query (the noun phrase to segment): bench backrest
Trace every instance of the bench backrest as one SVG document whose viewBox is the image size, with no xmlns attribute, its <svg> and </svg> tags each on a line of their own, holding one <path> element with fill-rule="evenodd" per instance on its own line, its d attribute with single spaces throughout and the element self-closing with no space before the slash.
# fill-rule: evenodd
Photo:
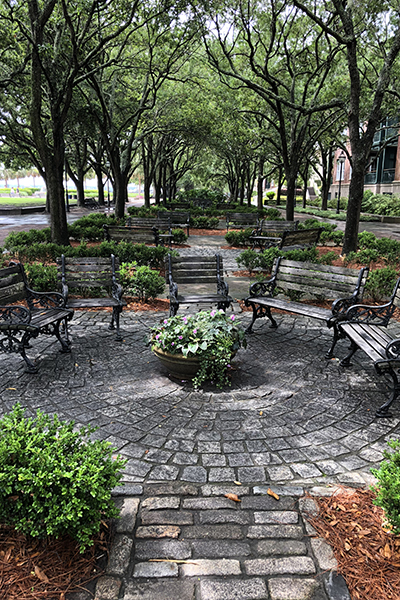
<svg viewBox="0 0 400 600">
<path fill-rule="evenodd" d="M 226 213 L 226 219 L 227 227 L 231 226 L 236 227 L 253 227 L 259 224 L 259 219 L 257 213 Z"/>
<path fill-rule="evenodd" d="M 223 266 L 222 257 L 217 254 L 213 256 L 172 257 L 170 254 L 166 258 L 166 266 L 165 270 L 166 276 L 166 281 L 169 282 L 170 273 L 174 282 L 183 284 L 194 283 L 192 284 L 209 283 L 216 284 L 218 277 L 223 281 Z"/>
<path fill-rule="evenodd" d="M 107 258 L 87 257 L 66 257 L 62 254 L 62 258 L 57 258 L 57 275 L 59 281 L 68 285 L 68 288 L 88 288 L 99 287 L 110 288 L 117 279 L 119 268 L 119 259 L 113 255 Z"/>
<path fill-rule="evenodd" d="M 157 227 L 157 218 L 155 217 L 129 217 L 127 221 L 127 225 L 129 226 L 142 227 Z"/>
<path fill-rule="evenodd" d="M 262 223 L 262 231 L 264 232 L 273 231 L 277 231 L 281 232 L 286 231 L 297 231 L 298 227 L 299 221 L 290 221 L 268 220 L 264 220 Z"/>
<path fill-rule="evenodd" d="M 333 300 L 344 297 L 350 297 L 357 289 L 357 302 L 362 299 L 368 274 L 368 268 L 354 269 L 306 262 L 294 261 L 282 258 L 277 258 L 274 263 L 274 274 L 276 271 L 276 286 L 285 292 L 289 291 L 300 292 L 309 296 L 319 299 Z"/>
<path fill-rule="evenodd" d="M 26 291 L 27 285 L 25 273 L 22 264 L 16 263 L 0 270 L 0 305 L 6 305 L 23 300 L 27 298 L 27 293 Z"/>
<path fill-rule="evenodd" d="M 171 212 L 160 211 L 157 216 L 157 223 L 159 227 L 165 226 L 168 227 L 172 227 L 176 225 L 188 226 L 190 221 L 190 212 L 170 211 Z"/>
<path fill-rule="evenodd" d="M 114 240 L 118 242 L 123 241 L 128 241 L 134 243 L 157 244 L 158 233 L 157 228 L 141 226 L 115 226 L 103 225 L 107 241 Z"/>
<path fill-rule="evenodd" d="M 318 243 L 320 235 L 323 230 L 322 226 L 321 228 L 303 229 L 295 231 L 287 231 L 287 230 L 283 232 L 282 239 L 279 248 L 291 246 L 302 246 L 300 247 L 316 245 Z"/>
</svg>

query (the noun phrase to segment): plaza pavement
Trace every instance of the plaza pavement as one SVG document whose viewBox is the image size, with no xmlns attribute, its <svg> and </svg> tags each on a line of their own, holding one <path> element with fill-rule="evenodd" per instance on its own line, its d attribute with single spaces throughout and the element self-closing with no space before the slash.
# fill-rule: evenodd
<svg viewBox="0 0 400 600">
<path fill-rule="evenodd" d="M 388 396 L 385 382 L 377 377 L 369 361 L 359 352 L 351 369 L 340 368 L 337 361 L 347 353 L 347 343 L 339 341 L 336 360 L 323 358 L 333 333 L 313 320 L 286 314 L 277 315 L 279 327 L 275 330 L 258 320 L 245 350 L 239 351 L 233 364 L 232 386 L 219 391 L 210 384 L 195 392 L 190 384 L 172 380 L 144 342 L 151 328 L 168 313 L 124 311 L 121 318 L 123 342 L 115 342 L 115 333 L 108 330 L 109 312 L 77 311 L 71 324 L 72 354 L 60 354 L 54 339 L 42 336 L 33 342 L 28 354 L 40 362 L 38 375 L 25 374 L 23 360 L 17 355 L 2 355 L 0 367 L 0 414 L 7 412 L 18 401 L 32 414 L 38 409 L 82 425 L 92 424 L 99 428 L 93 436 L 107 440 L 128 460 L 122 478 L 125 485 L 113 490 L 123 518 L 117 522 L 107 569 L 96 585 L 95 600 L 350 600 L 344 580 L 336 574 L 336 563 L 327 544 L 315 536 L 304 515 L 313 509 L 313 502 L 303 497 L 306 490 L 314 494 L 331 494 L 338 485 L 361 487 L 372 483 L 370 469 L 379 465 L 388 439 L 399 435 L 400 405 L 393 406 L 393 418 L 377 420 L 373 414 Z M 226 256 L 225 263 L 233 297 L 245 297 L 249 283 L 231 276 L 235 261 Z M 235 302 L 234 310 L 245 327 L 251 318 Z M 200 252 L 206 240 L 193 238 L 191 252 Z M 70 597 L 77 600 L 89 600 L 90 593 L 83 591 Z M 393 334 L 399 336 L 400 323 L 391 326 Z M 270 489 L 279 495 L 278 501 L 266 492 Z M 225 497 L 236 493 L 241 503 Z"/>
</svg>

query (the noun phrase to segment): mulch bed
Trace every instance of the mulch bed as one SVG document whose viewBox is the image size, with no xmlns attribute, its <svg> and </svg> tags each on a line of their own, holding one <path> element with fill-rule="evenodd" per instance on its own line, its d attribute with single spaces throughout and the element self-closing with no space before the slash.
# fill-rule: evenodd
<svg viewBox="0 0 400 600">
<path fill-rule="evenodd" d="M 94 589 L 95 581 L 103 573 L 107 560 L 110 543 L 110 536 L 108 527 L 104 523 L 101 531 L 95 540 L 95 544 L 80 555 L 78 543 L 68 536 L 55 540 L 50 538 L 45 540 L 28 539 L 12 527 L 0 525 L 0 598 L 7 600 L 68 600 L 72 593 L 84 589 Z"/>
<path fill-rule="evenodd" d="M 393 535 L 387 528 L 383 528 L 384 518 L 384 511 L 372 503 L 375 497 L 373 490 L 357 489 L 342 489 L 330 497 L 314 498 L 319 508 L 319 515 L 308 519 L 320 536 L 324 538 L 332 548 L 338 564 L 338 570 L 345 579 L 353 600 L 400 600 L 400 536 Z"/>
</svg>

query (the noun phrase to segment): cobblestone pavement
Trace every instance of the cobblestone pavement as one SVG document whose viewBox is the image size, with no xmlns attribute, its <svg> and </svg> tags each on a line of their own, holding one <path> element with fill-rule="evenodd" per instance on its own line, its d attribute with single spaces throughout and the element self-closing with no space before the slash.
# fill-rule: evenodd
<svg viewBox="0 0 400 600">
<path fill-rule="evenodd" d="M 127 460 L 123 478 L 125 485 L 115 490 L 116 502 L 121 506 L 121 519 L 114 524 L 115 534 L 106 572 L 97 582 L 95 600 L 351 600 L 344 580 L 336 574 L 336 563 L 329 546 L 316 536 L 304 516 L 316 508 L 303 493 L 331 494 L 337 485 L 362 486 L 371 483 L 370 468 L 379 465 L 388 439 L 399 435 L 400 405 L 393 406 L 393 419 L 375 419 L 374 413 L 387 397 L 386 382 L 377 377 L 370 362 L 360 353 L 354 357 L 352 369 L 339 368 L 337 359 L 327 361 L 324 357 L 333 333 L 313 320 L 286 314 L 277 314 L 278 330 L 270 329 L 267 324 L 257 320 L 246 350 L 240 350 L 235 359 L 231 387 L 219 391 L 210 385 L 197 392 L 187 383 L 171 380 L 144 342 L 150 329 L 168 314 L 124 311 L 121 318 L 123 342 L 115 342 L 115 334 L 108 330 L 109 312 L 76 311 L 71 327 L 72 354 L 60 354 L 52 338 L 33 339 L 29 355 L 41 363 L 37 376 L 25 373 L 21 357 L 4 355 L 0 364 L 0 415 L 10 410 L 17 400 L 32 414 L 39 408 L 48 414 L 57 413 L 60 418 L 98 426 L 95 436 L 110 441 Z M 181 250 L 182 254 L 222 252 L 233 297 L 245 297 L 249 285 L 230 275 L 236 268 L 235 251 L 221 249 L 218 237 L 207 241 L 193 235 L 190 248 Z M 347 344 L 341 340 L 337 346 L 338 359 L 347 353 Z M 88 600 L 93 596 L 82 590 L 70 600 Z M 250 322 L 250 312 L 239 315 L 244 327 Z M 391 327 L 393 335 L 400 333 L 400 323 Z M 278 501 L 267 493 L 269 488 L 280 496 Z M 228 498 L 225 494 L 237 494 L 240 503 Z"/>
<path fill-rule="evenodd" d="M 40 359 L 39 375 L 25 374 L 23 362 L 17 355 L 1 357 L 0 413 L 8 411 L 17 400 L 32 413 L 38 409 L 84 424 L 98 425 L 97 437 L 109 440 L 128 461 L 123 478 L 126 483 L 123 514 L 114 543 L 107 574 L 98 582 L 96 600 L 161 600 L 174 598 L 204 600 L 265 598 L 270 600 L 347 599 L 348 595 L 335 595 L 343 582 L 329 575 L 333 560 L 322 541 L 308 537 L 307 526 L 298 510 L 298 500 L 305 488 L 341 484 L 357 486 L 371 482 L 370 468 L 379 464 L 388 438 L 398 436 L 400 407 L 394 406 L 394 418 L 377 420 L 373 414 L 386 396 L 386 387 L 360 352 L 350 370 L 340 368 L 337 361 L 323 358 L 332 333 L 309 319 L 278 314 L 279 326 L 277 331 L 258 321 L 246 351 L 240 350 L 235 360 L 231 387 L 220 391 L 210 386 L 194 392 L 190 384 L 171 380 L 143 341 L 148 332 L 167 313 L 137 313 L 125 311 L 121 317 L 124 342 L 118 343 L 108 329 L 109 313 L 76 311 L 71 328 L 72 354 L 58 354 L 56 344 L 43 336 L 32 343 L 29 356 Z M 265 494 L 269 486 L 282 496 L 278 502 Z M 225 497 L 226 493 L 238 493 L 243 502 L 237 503 Z M 166 557 L 171 560 L 186 560 L 190 563 L 149 562 Z M 337 348 L 339 358 L 347 352 L 347 346 L 342 340 Z M 249 322 L 250 312 L 240 315 L 244 325 Z"/>
</svg>

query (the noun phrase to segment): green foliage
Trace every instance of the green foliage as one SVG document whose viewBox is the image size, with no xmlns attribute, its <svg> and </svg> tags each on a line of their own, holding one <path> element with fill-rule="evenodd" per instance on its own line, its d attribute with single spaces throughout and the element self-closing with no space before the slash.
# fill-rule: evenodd
<svg viewBox="0 0 400 600">
<path fill-rule="evenodd" d="M 82 217 L 69 226 L 68 227 L 69 236 L 74 239 L 79 240 L 96 241 L 104 239 L 104 233 L 103 224 L 116 225 L 118 222 L 114 215 L 108 216 L 103 213 L 92 213 Z"/>
<path fill-rule="evenodd" d="M 172 231 L 173 238 L 173 242 L 177 244 L 184 244 L 187 240 L 188 238 L 184 230 L 180 228 L 173 228 Z"/>
<path fill-rule="evenodd" d="M 99 531 L 101 520 L 117 516 L 118 512 L 111 498 L 111 491 L 121 478 L 120 470 L 125 463 L 120 457 L 113 460 L 111 447 L 107 442 L 98 440 L 91 441 L 89 436 L 96 430 L 90 426 L 74 431 L 74 422 L 62 422 L 55 414 L 52 418 L 38 411 L 35 418 L 26 418 L 23 410 L 18 403 L 12 411 L 0 420 L 0 521 L 14 526 L 18 531 L 36 538 L 51 536 L 59 537 L 68 534 L 80 543 L 81 551 L 93 543 L 91 537 Z"/>
<path fill-rule="evenodd" d="M 322 264 L 328 265 L 332 265 L 333 261 L 337 259 L 337 255 L 334 251 L 330 251 L 325 254 L 321 255 L 318 260 L 319 263 Z"/>
<path fill-rule="evenodd" d="M 32 229 L 27 232 L 23 231 L 19 232 L 13 232 L 8 234 L 4 242 L 4 248 L 12 253 L 21 247 L 30 245 L 38 243 L 47 243 L 51 241 L 51 232 L 50 228 L 46 228 L 41 230 L 36 229 Z"/>
<path fill-rule="evenodd" d="M 137 296 L 140 302 L 145 302 L 149 299 L 154 298 L 163 293 L 165 288 L 165 282 L 164 278 L 160 276 L 158 272 L 151 270 L 147 265 L 139 266 L 135 263 L 123 263 L 120 270 L 121 284 L 124 288 L 125 292 Z"/>
<path fill-rule="evenodd" d="M 316 248 L 301 250 L 297 249 L 288 251 L 281 250 L 275 247 L 271 247 L 262 252 L 258 252 L 248 249 L 242 252 L 236 259 L 239 267 L 243 267 L 249 270 L 250 272 L 256 269 L 260 269 L 271 272 L 274 260 L 281 256 L 290 260 L 305 262 L 322 262 L 319 258 Z M 323 257 L 323 260 L 329 260 L 333 257 L 328 256 L 328 258 Z M 335 253 L 331 253 L 336 257 Z"/>
<path fill-rule="evenodd" d="M 132 206 L 128 207 L 127 211 L 129 215 L 136 217 L 145 218 L 156 218 L 158 212 L 163 211 L 161 212 L 167 211 L 166 207 L 153 205 L 149 208 L 143 207 L 136 207 Z"/>
<path fill-rule="evenodd" d="M 377 246 L 377 242 L 378 238 L 371 232 L 364 231 L 358 234 L 358 247 L 361 249 L 376 249 Z"/>
<path fill-rule="evenodd" d="M 264 209 L 262 214 L 264 219 L 271 220 L 285 220 L 281 218 L 281 214 L 279 210 L 275 208 L 267 208 L 269 209 Z"/>
<path fill-rule="evenodd" d="M 196 204 L 213 204 L 222 203 L 225 198 L 223 192 L 218 190 L 211 190 L 203 188 L 181 191 L 177 194 L 176 201 L 179 202 L 186 202 Z"/>
<path fill-rule="evenodd" d="M 245 246 L 249 245 L 249 237 L 251 236 L 253 229 L 249 228 L 236 231 L 228 231 L 226 235 L 225 234 L 225 239 L 230 245 L 235 246 Z"/>
<path fill-rule="evenodd" d="M 201 229 L 217 229 L 219 224 L 219 220 L 217 217 L 199 216 L 191 219 L 191 227 Z"/>
<path fill-rule="evenodd" d="M 384 509 L 386 517 L 392 527 L 392 533 L 396 535 L 400 535 L 400 441 L 392 439 L 387 443 L 394 452 L 384 451 L 384 457 L 386 460 L 381 463 L 379 469 L 371 469 L 372 474 L 375 476 L 378 482 L 373 488 L 377 495 L 374 504 Z"/>
<path fill-rule="evenodd" d="M 57 289 L 58 282 L 57 279 L 57 267 L 54 265 L 45 265 L 39 262 L 40 263 L 32 263 L 24 265 L 28 281 L 30 287 L 36 291 L 53 291 Z"/>
<path fill-rule="evenodd" d="M 371 271 L 367 279 L 365 288 L 366 292 L 375 302 L 379 302 L 390 296 L 391 296 L 394 286 L 398 277 L 396 270 L 392 267 L 384 267 L 384 268 Z"/>
<path fill-rule="evenodd" d="M 275 196 L 275 192 L 274 191 L 270 191 L 265 194 L 265 195 L 268 201 L 272 201 L 273 200 Z"/>
<path fill-rule="evenodd" d="M 400 216 L 400 198 L 399 196 L 384 194 L 373 194 L 370 190 L 366 190 L 364 193 L 361 209 L 363 211 L 378 215 L 391 216 Z"/>
<path fill-rule="evenodd" d="M 172 354 L 182 354 L 186 356 L 198 356 L 200 360 L 200 368 L 193 382 L 195 389 L 199 388 L 203 382 L 209 379 L 215 382 L 216 386 L 220 388 L 230 383 L 227 372 L 232 355 L 241 347 L 246 347 L 247 343 L 244 332 L 233 314 L 229 317 L 222 311 L 211 310 L 213 311 L 201 311 L 192 316 L 185 316 L 177 315 L 164 320 L 162 324 L 152 329 L 150 343 L 155 347 Z"/>
<path fill-rule="evenodd" d="M 322 231 L 320 236 L 319 241 L 322 245 L 324 245 L 328 242 L 332 242 L 336 245 L 338 246 L 342 244 L 344 236 L 344 232 L 340 230 L 336 231 Z"/>
</svg>

